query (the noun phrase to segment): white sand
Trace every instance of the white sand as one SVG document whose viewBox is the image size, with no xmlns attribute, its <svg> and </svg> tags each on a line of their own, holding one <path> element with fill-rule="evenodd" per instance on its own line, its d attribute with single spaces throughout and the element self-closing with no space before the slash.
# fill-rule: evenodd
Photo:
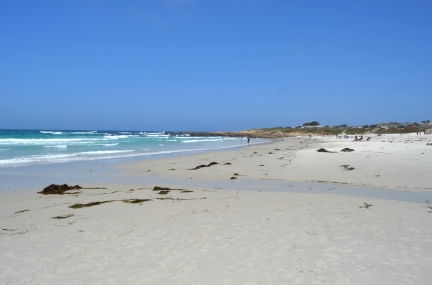
<svg viewBox="0 0 432 285">
<path fill-rule="evenodd" d="M 255 179 L 297 181 L 317 181 L 331 183 L 336 182 L 354 185 L 412 191 L 423 191 L 432 192 L 432 146 L 426 144 L 432 142 L 432 136 L 419 136 L 409 134 L 405 135 L 393 135 L 373 136 L 371 141 L 355 142 L 350 139 L 337 139 L 325 137 L 314 137 L 310 139 L 306 137 L 288 138 L 269 145 L 250 146 L 240 150 L 195 155 L 186 157 L 168 158 L 155 161 L 144 161 L 124 167 L 130 170 L 127 175 L 134 173 L 147 176 L 179 179 L 190 178 L 207 181 L 212 180 L 227 180 L 235 173 L 242 175 L 239 179 L 243 177 Z M 214 161 L 222 164 L 230 161 L 231 166 L 215 166 L 192 171 L 188 169 Z M 314 150 L 323 148 L 337 153 L 319 153 Z M 352 171 L 345 170 L 341 165 L 350 165 L 356 169 Z M 354 149 L 354 152 L 339 152 L 346 147 Z"/>
<path fill-rule="evenodd" d="M 373 141 L 360 143 L 324 138 L 286 139 L 280 142 L 232 151 L 147 161 L 124 166 L 118 177 L 134 180 L 138 175 L 150 183 L 107 184 L 107 190 L 83 190 L 81 194 L 44 196 L 34 193 L 14 193 L 0 196 L 0 231 L 0 284 L 429 284 L 432 279 L 432 210 L 428 203 L 414 203 L 364 197 L 330 194 L 282 192 L 235 191 L 236 183 L 246 178 L 264 182 L 268 179 L 307 181 L 317 180 L 379 187 L 414 192 L 432 192 L 430 169 L 432 148 L 415 136 L 374 137 Z M 208 184 L 229 181 L 231 190 L 187 186 L 195 192 L 182 193 L 176 190 L 162 196 L 151 190 L 154 179 L 164 178 L 172 186 L 183 188 L 191 178 Z M 153 199 L 138 205 L 119 201 L 78 209 L 68 208 L 71 204 L 132 198 Z M 314 150 L 321 147 L 334 151 L 347 147 L 356 149 L 350 153 L 319 153 Z M 220 164 L 197 170 L 187 169 L 216 160 Z M 348 164 L 356 168 L 351 171 L 343 170 L 341 164 Z M 228 180 L 235 172 L 243 176 L 234 181 Z M 52 219 L 54 216 L 74 214 L 67 219 Z M 374 205 L 368 208 L 360 208 L 365 202 Z M 166 197 L 174 200 L 157 200 Z"/>
</svg>

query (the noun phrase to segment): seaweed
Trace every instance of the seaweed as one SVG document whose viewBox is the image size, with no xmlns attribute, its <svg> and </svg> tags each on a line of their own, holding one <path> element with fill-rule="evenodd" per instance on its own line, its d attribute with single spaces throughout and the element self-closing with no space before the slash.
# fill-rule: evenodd
<svg viewBox="0 0 432 285">
<path fill-rule="evenodd" d="M 122 201 L 125 203 L 130 203 L 134 204 L 139 203 L 150 201 L 152 201 L 152 199 L 127 199 Z"/>
<path fill-rule="evenodd" d="M 229 179 L 233 180 L 238 179 L 236 177 L 232 177 Z"/>
<path fill-rule="evenodd" d="M 15 214 L 17 214 L 29 211 L 31 210 L 23 210 L 15 212 Z"/>
<path fill-rule="evenodd" d="M 356 168 L 349 166 L 351 165 L 341 165 L 341 168 L 342 166 L 345 170 L 350 171 L 355 169 Z"/>
<path fill-rule="evenodd" d="M 346 148 L 345 148 L 340 151 L 342 152 L 350 152 L 354 151 L 354 149 Z"/>
<path fill-rule="evenodd" d="M 334 153 L 330 151 L 329 151 L 324 148 L 321 148 L 317 150 L 317 152 L 321 152 Z"/>
<path fill-rule="evenodd" d="M 167 187 L 163 187 L 155 186 L 153 189 L 153 191 L 168 190 L 173 190 Z"/>
<path fill-rule="evenodd" d="M 191 190 L 184 190 L 180 191 L 180 193 L 189 193 L 194 191 Z"/>
<path fill-rule="evenodd" d="M 74 214 L 66 214 L 68 215 L 64 215 L 53 217 L 51 218 L 55 219 L 64 219 L 74 216 Z"/>
<path fill-rule="evenodd" d="M 80 203 L 69 206 L 69 208 L 78 209 L 78 208 L 91 207 L 96 205 L 100 205 L 100 204 L 113 202 L 115 200 L 106 200 L 108 201 L 103 201 L 93 202 L 85 204 L 80 204 Z"/>
<path fill-rule="evenodd" d="M 160 195 L 165 195 L 169 193 L 171 191 L 169 190 L 163 190 L 158 193 Z"/>
<path fill-rule="evenodd" d="M 72 193 L 66 193 L 66 191 L 78 189 L 82 189 L 82 187 L 78 185 L 72 186 L 66 185 L 68 184 L 59 185 L 55 184 L 51 184 L 43 189 L 43 190 L 37 193 L 41 194 L 45 194 L 43 195 L 52 194 L 57 194 L 61 195 L 66 194 L 76 194 L 76 192 Z"/>
<path fill-rule="evenodd" d="M 219 163 L 216 162 L 212 162 L 207 165 L 202 164 L 202 165 L 197 166 L 194 168 L 188 170 L 196 170 L 201 168 L 208 167 L 219 164 Z"/>
<path fill-rule="evenodd" d="M 359 208 L 364 208 L 369 209 L 369 207 L 374 206 L 372 204 L 364 203 L 363 202 L 364 206 L 359 206 Z"/>
</svg>

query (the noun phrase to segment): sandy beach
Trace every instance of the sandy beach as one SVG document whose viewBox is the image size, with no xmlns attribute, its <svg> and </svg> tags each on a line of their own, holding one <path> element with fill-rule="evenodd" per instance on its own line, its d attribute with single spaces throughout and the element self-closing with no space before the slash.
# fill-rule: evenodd
<svg viewBox="0 0 432 285">
<path fill-rule="evenodd" d="M 0 208 L 1 229 L 0 236 L 0 284 L 429 284 L 432 277 L 432 180 L 430 173 L 432 162 L 432 136 L 407 135 L 371 135 L 371 140 L 358 142 L 332 137 L 295 137 L 276 140 L 271 143 L 221 151 L 132 162 L 110 167 L 110 175 L 94 171 L 95 181 L 82 183 L 79 176 L 62 183 L 87 187 L 102 187 L 106 189 L 81 189 L 62 195 L 44 195 L 36 193 L 49 185 L 43 185 L 1 193 Z M 154 190 L 154 186 L 167 187 L 172 190 Z M 105 202 L 89 207 L 86 203 Z M 321 147 L 330 152 L 317 152 Z M 340 152 L 349 147 L 353 152 Z"/>
</svg>

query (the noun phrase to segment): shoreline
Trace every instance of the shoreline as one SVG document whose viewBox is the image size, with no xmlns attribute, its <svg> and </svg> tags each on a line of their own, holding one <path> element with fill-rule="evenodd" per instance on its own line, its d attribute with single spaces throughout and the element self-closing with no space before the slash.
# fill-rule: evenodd
<svg viewBox="0 0 432 285">
<path fill-rule="evenodd" d="M 304 182 L 325 183 L 406 191 L 432 192 L 432 180 L 427 173 L 432 164 L 431 146 L 426 145 L 432 138 L 419 138 L 407 135 L 385 135 L 380 137 L 375 136 L 372 141 L 355 142 L 348 139 L 337 139 L 326 137 L 296 137 L 274 140 L 271 144 L 261 145 L 252 145 L 239 150 L 222 150 L 214 154 L 210 152 L 181 157 L 161 158 L 156 165 L 149 161 L 139 161 L 121 165 L 119 169 L 126 172 L 130 171 L 131 178 L 135 172 L 150 177 L 160 177 L 182 179 L 186 177 L 206 181 L 219 180 L 223 181 L 231 178 L 234 173 L 239 173 L 238 179 L 245 177 L 258 180 L 274 180 Z M 233 163 L 230 167 L 218 165 L 211 168 L 204 168 L 191 173 L 189 169 L 201 164 L 205 164 L 212 161 L 222 164 L 228 162 Z M 315 151 L 320 148 L 326 148 L 330 153 L 319 153 Z M 346 153 L 340 151 L 347 147 L 355 151 Z M 346 170 L 342 165 L 349 165 L 353 167 L 352 171 Z M 178 163 L 182 167 L 175 167 Z"/>
<path fill-rule="evenodd" d="M 432 274 L 429 269 L 432 265 L 432 204 L 431 178 L 426 174 L 432 162 L 432 147 L 412 136 L 389 136 L 367 142 L 355 142 L 323 137 L 295 137 L 243 148 L 106 165 L 102 163 L 90 172 L 86 164 L 81 164 L 82 169 L 74 168 L 75 172 L 60 167 L 56 173 L 48 174 L 44 179 L 56 178 L 58 183 L 79 184 L 84 187 L 101 187 L 105 189 L 81 189 L 62 195 L 43 195 L 36 193 L 50 184 L 40 185 L 42 179 L 24 191 L 0 193 L 0 283 L 85 284 L 128 283 L 151 284 L 340 284 L 429 284 Z M 321 180 L 323 176 L 342 184 L 296 182 L 292 179 Z M 353 148 L 353 152 L 339 152 L 344 147 Z M 317 148 L 326 148 L 330 153 L 317 152 Z M 154 191 L 155 186 L 171 188 Z M 341 164 L 349 164 L 354 170 L 349 170 Z M 365 187 L 365 183 L 384 188 Z M 379 169 L 381 177 L 372 176 Z"/>
</svg>

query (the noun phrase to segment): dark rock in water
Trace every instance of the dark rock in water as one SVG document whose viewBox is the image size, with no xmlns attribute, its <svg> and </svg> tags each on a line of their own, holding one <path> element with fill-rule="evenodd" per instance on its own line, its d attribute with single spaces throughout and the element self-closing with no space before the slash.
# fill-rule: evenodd
<svg viewBox="0 0 432 285">
<path fill-rule="evenodd" d="M 340 151 L 342 152 L 350 152 L 354 151 L 354 149 L 346 148 L 345 148 Z"/>
<path fill-rule="evenodd" d="M 318 152 L 331 152 L 323 148 L 321 148 L 316 151 Z"/>
<path fill-rule="evenodd" d="M 236 177 L 232 177 L 229 179 L 233 180 L 238 179 Z"/>
<path fill-rule="evenodd" d="M 169 190 L 163 190 L 161 191 L 157 194 L 163 195 L 167 194 L 171 191 Z"/>
<path fill-rule="evenodd" d="M 230 164 L 232 163 L 228 162 L 223 165 L 232 165 Z"/>
<path fill-rule="evenodd" d="M 52 184 L 50 185 L 39 192 L 38 193 L 46 195 L 49 194 L 57 194 L 61 195 L 65 194 L 65 192 L 69 190 L 82 189 L 82 187 L 78 185 L 72 186 L 67 185 L 67 184 L 60 185 L 54 184 Z"/>
</svg>

